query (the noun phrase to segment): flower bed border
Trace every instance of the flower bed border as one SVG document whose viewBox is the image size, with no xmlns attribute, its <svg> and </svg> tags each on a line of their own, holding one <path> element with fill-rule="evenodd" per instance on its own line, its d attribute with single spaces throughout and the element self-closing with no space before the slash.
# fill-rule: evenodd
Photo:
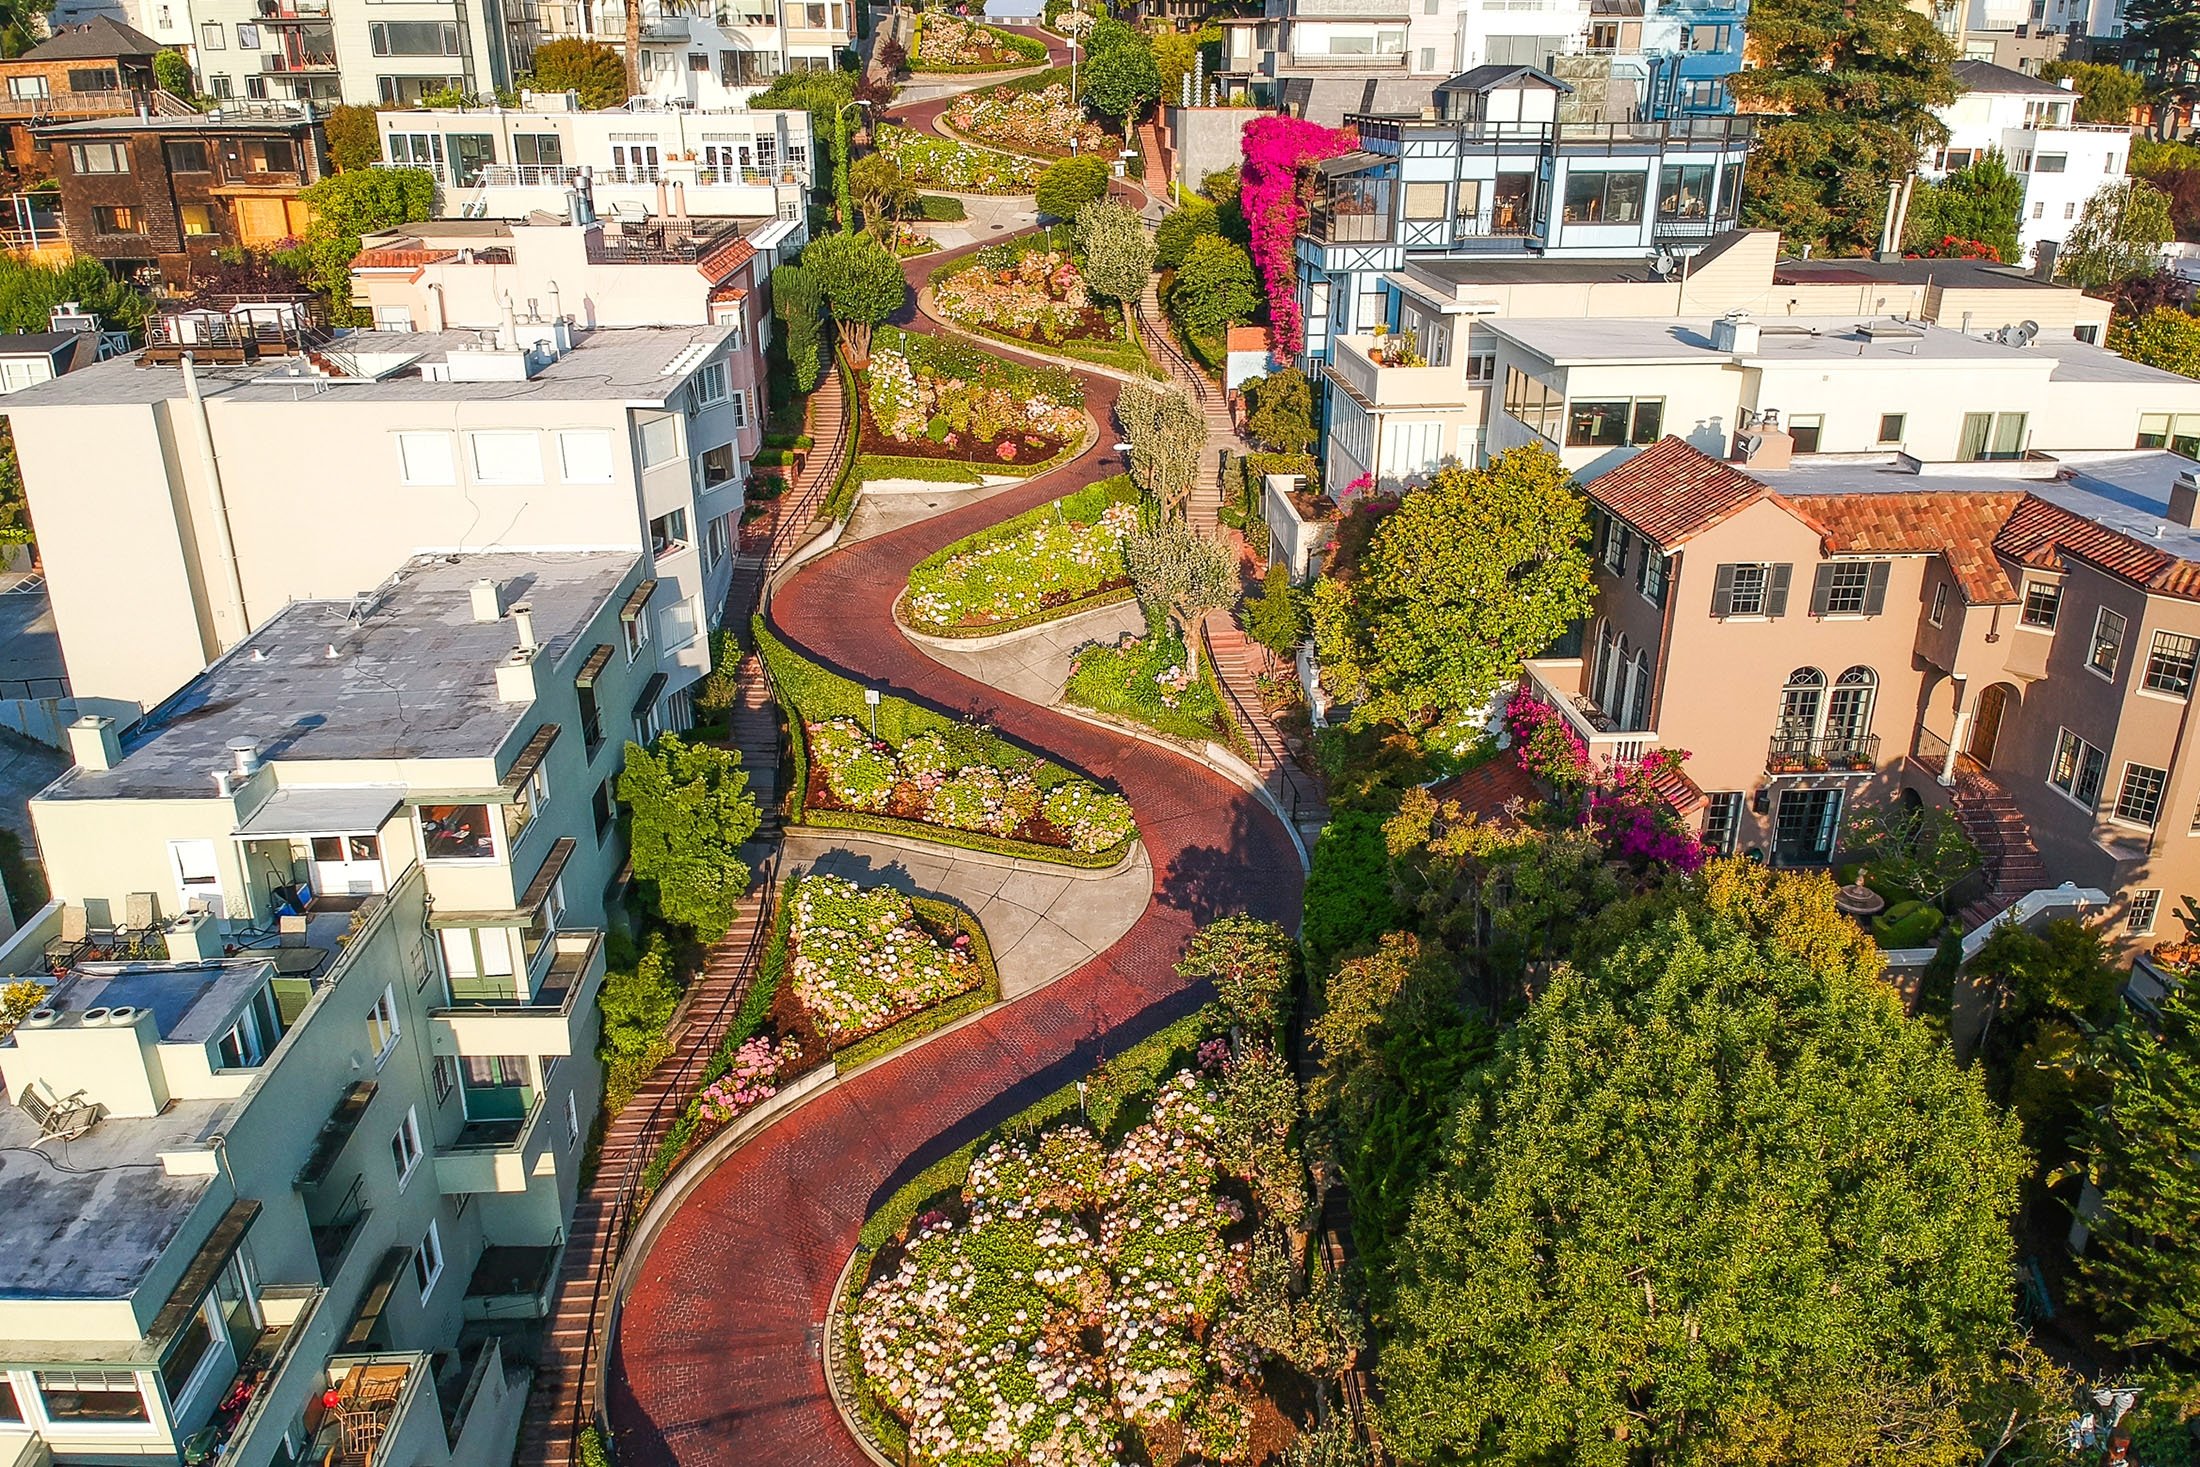
<svg viewBox="0 0 2200 1467">
<path fill-rule="evenodd" d="M 996 73 L 1020 74 L 1033 66 L 1050 67 L 1051 55 L 1044 42 L 1031 37 L 1019 36 L 995 26 L 972 22 L 972 28 L 990 34 L 1002 47 L 1025 59 L 1023 64 L 1005 66 L 998 62 L 920 65 L 916 56 L 921 49 L 922 15 L 917 18 L 909 43 L 907 69 L 913 77 L 931 75 L 981 76 Z M 1039 53 L 1036 57 L 1030 55 L 1033 48 Z"/>
<path fill-rule="evenodd" d="M 1135 600 L 1135 587 L 1124 585 L 1090 595 L 1043 612 L 981 626 L 936 630 L 918 627 L 906 616 L 907 590 L 895 602 L 894 615 L 897 625 L 907 634 L 927 641 L 951 643 L 1009 636 L 1055 622 Z"/>
<path fill-rule="evenodd" d="M 803 708 L 787 686 L 788 673 L 800 672 L 844 684 L 853 691 L 858 686 L 805 659 L 771 633 L 759 614 L 752 623 L 752 640 L 771 677 L 774 693 L 788 724 L 789 762 L 785 768 L 789 805 L 787 826 L 864 831 L 1060 866 L 1093 869 L 1115 866 L 1140 839 L 1136 825 L 1127 839 L 1101 851 L 1086 852 L 864 812 L 806 809 L 809 765 Z M 956 721 L 903 699 L 887 697 L 881 705 L 896 705 L 898 718 L 914 714 L 924 729 L 949 730 Z M 1040 780 L 1042 790 L 1072 779 L 1097 784 L 1042 755 L 1039 772 L 1056 771 L 1060 777 L 1050 782 Z M 865 715 L 859 698 L 847 708 L 813 709 L 819 717 L 846 716 L 861 720 Z"/>
<path fill-rule="evenodd" d="M 907 581 L 894 604 L 893 615 L 903 630 L 938 640 L 990 637 L 1026 629 L 1133 598 L 1136 589 L 1128 585 L 1112 587 L 1036 613 L 987 624 L 941 629 L 917 625 L 908 614 L 909 592 Z M 1061 502 L 1060 497 L 961 538 L 911 566 L 910 575 L 998 540 L 1012 538 L 1026 528 L 1043 523 Z M 1146 498 L 1126 475 L 1119 474 L 1086 487 L 1109 487 L 1109 502 L 1139 503 Z M 1126 498 L 1120 490 L 1130 490 Z"/>
</svg>

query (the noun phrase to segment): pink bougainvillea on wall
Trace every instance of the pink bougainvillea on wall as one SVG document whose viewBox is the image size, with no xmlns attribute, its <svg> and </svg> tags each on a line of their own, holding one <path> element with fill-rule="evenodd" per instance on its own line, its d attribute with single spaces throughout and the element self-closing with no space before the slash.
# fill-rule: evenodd
<svg viewBox="0 0 2200 1467">
<path fill-rule="evenodd" d="M 1240 204 L 1248 225 L 1254 262 L 1260 271 L 1271 308 L 1272 350 L 1278 360 L 1287 361 L 1303 347 L 1303 325 L 1296 293 L 1294 239 L 1305 218 L 1306 202 L 1301 169 L 1344 153 L 1356 146 L 1356 134 L 1292 117 L 1264 115 L 1244 127 Z"/>
</svg>

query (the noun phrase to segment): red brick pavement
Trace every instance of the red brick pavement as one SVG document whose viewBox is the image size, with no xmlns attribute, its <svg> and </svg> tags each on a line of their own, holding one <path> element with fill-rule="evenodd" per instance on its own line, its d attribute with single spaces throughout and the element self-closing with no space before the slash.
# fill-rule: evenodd
<svg viewBox="0 0 2200 1467">
<path fill-rule="evenodd" d="M 956 538 L 1118 470 L 1105 436 L 1078 461 L 996 497 L 822 556 L 778 591 L 771 614 L 780 633 L 805 652 L 851 675 L 938 708 L 987 717 L 1005 736 L 1114 784 L 1133 801 L 1155 872 L 1155 897 L 1142 918 L 1111 951 L 1045 989 L 808 1102 L 731 1155 L 689 1198 L 642 1263 L 619 1325 L 610 1378 L 610 1409 L 622 1463 L 862 1467 L 865 1459 L 832 1410 L 819 1353 L 831 1291 L 867 1212 L 926 1164 L 1189 1008 L 1196 1000 L 1170 969 L 1196 922 L 1238 910 L 1295 922 L 1301 895 L 1300 868 L 1284 830 L 1253 797 L 1194 761 L 1007 697 L 934 663 L 898 633 L 889 610 L 914 562 Z M 1105 424 L 1114 384 L 1086 375 L 1088 406 Z"/>
</svg>

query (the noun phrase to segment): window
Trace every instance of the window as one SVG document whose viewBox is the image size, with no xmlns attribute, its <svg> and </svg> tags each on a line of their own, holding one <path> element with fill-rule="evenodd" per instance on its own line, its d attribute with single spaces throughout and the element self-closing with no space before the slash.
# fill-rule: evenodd
<svg viewBox="0 0 2200 1467">
<path fill-rule="evenodd" d="M 432 21 L 374 22 L 370 24 L 370 38 L 373 54 L 377 56 L 455 56 L 461 54 L 456 22 Z"/>
<path fill-rule="evenodd" d="M 386 985 L 370 1010 L 367 1020 L 368 1035 L 378 1066 L 394 1048 L 401 1032 L 398 1009 L 393 987 Z"/>
<path fill-rule="evenodd" d="M 595 832 L 600 843 L 610 832 L 615 823 L 616 809 L 613 791 L 616 776 L 608 776 L 597 788 L 592 797 L 592 810 Z"/>
<path fill-rule="evenodd" d="M 1777 617 L 1785 614 L 1787 593 L 1793 567 L 1787 564 L 1739 563 L 1718 566 L 1714 578 L 1711 615 L 1721 617 Z"/>
<path fill-rule="evenodd" d="M 422 805 L 419 809 L 423 848 L 428 860 L 493 860 L 496 854 L 488 806 L 484 803 Z"/>
<path fill-rule="evenodd" d="M 705 451 L 700 460 L 704 489 L 710 489 L 731 481 L 736 475 L 736 457 L 733 445 L 729 443 Z"/>
<path fill-rule="evenodd" d="M 701 404 L 713 404 L 725 400 L 728 390 L 728 380 L 726 366 L 721 362 L 713 362 L 703 367 L 698 374 L 695 383 L 697 401 Z"/>
<path fill-rule="evenodd" d="M 1791 415 L 1787 426 L 1794 452 L 1809 454 L 1819 452 L 1822 439 L 1823 415 L 1817 414 Z"/>
<path fill-rule="evenodd" d="M 1403 188 L 1404 218 L 1411 220 L 1441 220 L 1447 216 L 1447 184 L 1440 182 L 1407 182 Z"/>
<path fill-rule="evenodd" d="M 521 1056 L 467 1055 L 461 1058 L 462 1081 L 467 1115 L 470 1120 L 509 1120 L 525 1118 L 536 1097 L 527 1059 Z"/>
<path fill-rule="evenodd" d="M 1662 607 L 1667 583 L 1668 558 L 1647 541 L 1644 545 L 1637 576 L 1637 589 L 1651 604 Z"/>
<path fill-rule="evenodd" d="M 1623 576 L 1626 572 L 1629 544 L 1633 534 L 1627 526 L 1615 520 L 1608 520 L 1604 547 L 1603 560 L 1606 569 L 1615 576 Z"/>
<path fill-rule="evenodd" d="M 2074 338 L 2081 343 L 2098 345 L 2100 340 L 2101 328 L 2099 323 L 2085 323 L 2073 327 Z"/>
<path fill-rule="evenodd" d="M 177 140 L 164 143 L 164 155 L 168 170 L 172 173 L 205 173 L 210 171 L 206 145 L 202 141 Z"/>
<path fill-rule="evenodd" d="M 1577 168 L 1569 171 L 1562 214 L 1563 222 L 1571 224 L 1634 224 L 1640 222 L 1647 193 L 1647 175 L 1640 171 L 1590 171 Z"/>
<path fill-rule="evenodd" d="M 2090 810 L 2098 800 L 2105 780 L 2106 754 L 2066 729 L 2059 729 L 2049 774 L 2049 783 Z"/>
<path fill-rule="evenodd" d="M 245 172 L 249 174 L 297 172 L 296 149 L 289 139 L 248 139 L 241 146 L 242 161 Z"/>
<path fill-rule="evenodd" d="M 557 437 L 562 479 L 569 483 L 610 483 L 615 479 L 611 433 L 598 430 L 571 430 L 558 432 Z"/>
<path fill-rule="evenodd" d="M 730 551 L 732 515 L 728 514 L 714 517 L 706 525 L 703 557 L 706 570 L 715 569 Z"/>
<path fill-rule="evenodd" d="M 2200 458 L 2200 413 L 2186 414 L 2146 414 L 2141 416 L 2136 446 L 2141 449 L 2169 449 L 2187 458 Z"/>
<path fill-rule="evenodd" d="M 2041 173 L 2061 173 L 2067 171 L 2068 154 L 2044 153 L 2037 154 L 2034 160 L 2033 171 Z"/>
<path fill-rule="evenodd" d="M 455 465 L 450 435 L 442 432 L 400 432 L 395 435 L 400 460 L 401 482 L 410 485 L 448 485 L 456 483 Z"/>
<path fill-rule="evenodd" d="M 708 52 L 688 52 L 687 57 L 690 71 L 698 74 L 707 73 L 710 68 L 710 58 Z"/>
<path fill-rule="evenodd" d="M 1744 797 L 1740 791 L 1710 793 L 1707 797 L 1702 839 L 1706 847 L 1719 854 L 1732 854 L 1737 842 Z"/>
<path fill-rule="evenodd" d="M 1659 215 L 1661 220 L 1698 220 L 1710 218 L 1715 171 L 1712 164 L 1667 164 L 1660 171 Z"/>
<path fill-rule="evenodd" d="M 659 615 L 661 636 L 666 649 L 676 649 L 687 646 L 695 640 L 699 633 L 700 619 L 692 602 L 683 600 L 666 607 Z"/>
<path fill-rule="evenodd" d="M 424 1153 L 415 1107 L 408 1107 L 403 1121 L 391 1137 L 390 1148 L 399 1188 L 402 1193 Z"/>
<path fill-rule="evenodd" d="M 2045 214 L 2045 202 L 2035 202 L 2032 206 L 2032 218 L 2036 220 L 2043 219 Z"/>
<path fill-rule="evenodd" d="M 1555 389 L 1515 367 L 1508 367 L 1504 395 L 1504 411 L 1528 428 L 1555 443 L 1564 415 L 1563 395 Z"/>
<path fill-rule="evenodd" d="M 413 1253 L 413 1264 L 422 1302 L 427 1301 L 444 1269 L 444 1257 L 437 1220 L 431 1219 L 425 1234 Z"/>
<path fill-rule="evenodd" d="M 81 175 L 125 174 L 131 172 L 130 159 L 127 145 L 119 143 L 71 144 L 69 148 L 73 172 Z"/>
<path fill-rule="evenodd" d="M 230 100 L 233 95 L 233 80 L 228 74 L 216 74 L 209 79 L 209 95 L 216 100 Z"/>
<path fill-rule="evenodd" d="M 746 428 L 748 424 L 748 396 L 746 388 L 732 392 L 729 400 L 733 425 L 737 430 Z"/>
<path fill-rule="evenodd" d="M 1884 561 L 1835 561 L 1819 566 L 1813 589 L 1812 614 L 1821 616 L 1878 615 L 1883 609 L 1890 564 Z"/>
<path fill-rule="evenodd" d="M 661 557 L 689 545 L 689 537 L 687 513 L 685 509 L 676 509 L 650 521 L 649 529 L 653 552 Z"/>
<path fill-rule="evenodd" d="M 150 1419 L 138 1375 L 132 1372 L 110 1371 L 39 1371 L 34 1375 L 47 1418 L 59 1422 L 144 1422 Z"/>
<path fill-rule="evenodd" d="M 1970 167 L 1974 158 L 1974 149 L 1949 148 L 1938 150 L 1938 165 L 1941 170 L 1950 172 L 1961 171 Z"/>
<path fill-rule="evenodd" d="M 1825 678 L 1821 671 L 1813 667 L 1803 667 L 1793 671 L 1783 689 L 1778 728 L 1781 737 L 1791 739 L 1809 739 L 1817 734 L 1819 714 L 1823 705 Z"/>
<path fill-rule="evenodd" d="M 19 1425 L 26 1421 L 12 1380 L 4 1374 L 0 1374 L 0 1424 Z"/>
<path fill-rule="evenodd" d="M 409 332 L 414 328 L 410 308 L 404 305 L 376 305 L 374 310 L 375 330 L 396 332 Z"/>
<path fill-rule="evenodd" d="M 1728 49 L 1729 26 L 1719 24 L 1696 24 L 1688 27 L 1684 34 L 1684 49 L 1692 53 L 1714 52 Z"/>
<path fill-rule="evenodd" d="M 21 101 L 43 100 L 49 96 L 48 80 L 42 76 L 19 76 L 8 78 L 8 94 L 11 99 Z"/>
<path fill-rule="evenodd" d="M 1877 441 L 1882 444 L 1900 444 L 1903 440 L 1906 427 L 1906 413 L 1881 414 L 1879 425 Z"/>
<path fill-rule="evenodd" d="M 1946 611 L 1949 599 L 1949 584 L 1945 579 L 1936 583 L 1929 612 L 1929 620 L 1934 627 L 1944 626 Z"/>
<path fill-rule="evenodd" d="M 566 1113 L 569 1145 L 578 1143 L 581 1135 L 581 1129 L 575 1093 L 569 1090 L 566 1096 Z"/>
<path fill-rule="evenodd" d="M 260 73 L 245 77 L 246 98 L 257 100 L 264 100 L 269 96 L 266 77 Z"/>
<path fill-rule="evenodd" d="M 2076 215 L 2076 203 L 2074 202 L 2066 202 L 2064 206 L 2065 212 L 2065 220 L 2074 219 Z"/>
<path fill-rule="evenodd" d="M 203 1299 L 198 1308 L 193 1310 L 187 1323 L 177 1334 L 160 1368 L 162 1380 L 171 1402 L 181 1402 L 193 1375 L 212 1347 L 214 1337 L 206 1319 L 206 1303 Z"/>
<path fill-rule="evenodd" d="M 2154 635 L 2144 677 L 2144 687 L 2148 690 L 2183 698 L 2190 693 L 2195 669 L 2196 653 L 2200 653 L 2200 644 L 2194 637 L 2158 630 Z"/>
<path fill-rule="evenodd" d="M 542 464 L 537 435 L 531 431 L 487 431 L 468 434 L 473 480 L 485 484 L 532 484 L 542 482 Z"/>
<path fill-rule="evenodd" d="M 201 44 L 203 49 L 210 51 L 223 51 L 227 49 L 226 29 L 218 22 L 208 21 L 201 24 Z"/>
<path fill-rule="evenodd" d="M 257 1068 L 282 1035 L 282 1027 L 271 989 L 263 987 L 253 997 L 246 1009 L 216 1044 L 222 1070 Z"/>
<path fill-rule="evenodd" d="M 1837 680 L 1827 706 L 1823 738 L 1830 751 L 1847 751 L 1862 748 L 1870 732 L 1877 685 L 1876 673 L 1872 668 L 1859 666 L 1844 671 Z"/>
<path fill-rule="evenodd" d="M 2098 611 L 2087 666 L 2101 676 L 2114 679 L 2120 659 L 2120 653 L 2127 631 L 2127 622 L 2124 616 L 2104 607 Z"/>
<path fill-rule="evenodd" d="M 623 619 L 624 641 L 629 664 L 636 659 L 649 642 L 648 621 L 646 614 L 639 613 Z"/>
<path fill-rule="evenodd" d="M 2052 632 L 2056 626 L 2062 594 L 2062 586 L 2054 583 L 2032 582 L 2027 584 L 2020 624 L 2026 627 Z"/>
<path fill-rule="evenodd" d="M 507 847 L 516 841 L 548 802 L 549 794 L 547 769 L 539 764 L 528 778 L 502 807 Z"/>
<path fill-rule="evenodd" d="M 1494 351 L 1469 354 L 1463 361 L 1465 380 L 1470 384 L 1486 385 L 1495 380 L 1495 365 L 1496 359 Z"/>
<path fill-rule="evenodd" d="M 435 1102 L 438 1107 L 445 1105 L 456 1087 L 456 1060 L 450 1055 L 437 1055 L 434 1061 L 431 1072 Z"/>
<path fill-rule="evenodd" d="M 186 237 L 203 237 L 217 234 L 217 229 L 213 207 L 209 204 L 194 204 L 186 203 L 178 206 L 178 216 L 182 234 Z"/>
<path fill-rule="evenodd" d="M 679 432 L 676 418 L 670 415 L 661 415 L 643 420 L 640 429 L 644 467 L 653 467 L 680 457 Z"/>
<path fill-rule="evenodd" d="M 513 136 L 514 161 L 517 165 L 550 168 L 563 167 L 562 140 L 557 134 L 540 134 L 520 133 Z"/>
<path fill-rule="evenodd" d="M 2143 889 L 2132 892 L 2127 905 L 2126 921 L 2128 930 L 2135 935 L 2149 935 L 2155 930 L 2161 895 L 2160 889 Z"/>
<path fill-rule="evenodd" d="M 142 217 L 137 207 L 124 205 L 99 205 L 92 209 L 94 229 L 95 233 L 106 235 L 125 234 L 134 235 L 143 233 Z"/>
<path fill-rule="evenodd" d="M 2027 415 L 2023 413 L 1982 413 L 1965 413 L 1957 455 L 1960 461 L 1975 461 L 2013 459 L 2021 456 L 2026 436 Z"/>
<path fill-rule="evenodd" d="M 2166 778 L 2166 770 L 2127 762 L 2114 810 L 2117 818 L 2152 826 L 2158 813 Z"/>
<path fill-rule="evenodd" d="M 1625 441 L 1630 403 L 1625 399 L 1612 401 L 1581 401 L 1568 404 L 1566 446 L 1617 446 Z"/>
</svg>

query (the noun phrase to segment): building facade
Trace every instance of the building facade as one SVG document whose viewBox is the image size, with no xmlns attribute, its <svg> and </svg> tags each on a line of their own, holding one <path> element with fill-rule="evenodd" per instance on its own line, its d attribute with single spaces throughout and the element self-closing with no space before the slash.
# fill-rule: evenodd
<svg viewBox="0 0 2200 1467">
<path fill-rule="evenodd" d="M 527 0 L 303 0 L 191 0 L 193 61 L 201 90 L 214 98 L 409 107 L 438 92 L 485 98 L 512 87 L 531 64 L 537 33 Z"/>
<path fill-rule="evenodd" d="M 859 0 L 737 0 L 713 6 L 694 0 L 641 0 L 642 54 L 639 69 L 645 99 L 715 110 L 739 106 L 775 76 L 789 70 L 833 70 L 856 39 Z M 598 41 L 624 51 L 627 32 L 623 0 L 533 0 L 543 39 L 576 38 Z"/>
<path fill-rule="evenodd" d="M 106 17 L 95 17 L 80 24 L 59 29 L 51 38 L 14 59 L 0 62 L 0 143 L 18 188 L 54 175 L 48 152 L 37 145 L 30 129 L 40 122 L 129 115 L 142 106 L 191 110 L 157 93 L 151 61 L 161 47 L 149 37 Z"/>
<path fill-rule="evenodd" d="M 1997 151 L 2026 185 L 2019 227 L 2021 263 L 2030 262 L 2040 242 L 2062 243 L 2072 231 L 2088 200 L 2105 185 L 2122 182 L 2126 175 L 2132 135 L 2128 125 L 2076 123 L 2077 93 L 2070 88 L 1983 62 L 1970 60 L 1957 63 L 1955 72 L 1964 94 L 1936 112 L 1950 132 L 1947 144 L 1930 154 L 1922 175 L 1935 181 Z"/>
</svg>

